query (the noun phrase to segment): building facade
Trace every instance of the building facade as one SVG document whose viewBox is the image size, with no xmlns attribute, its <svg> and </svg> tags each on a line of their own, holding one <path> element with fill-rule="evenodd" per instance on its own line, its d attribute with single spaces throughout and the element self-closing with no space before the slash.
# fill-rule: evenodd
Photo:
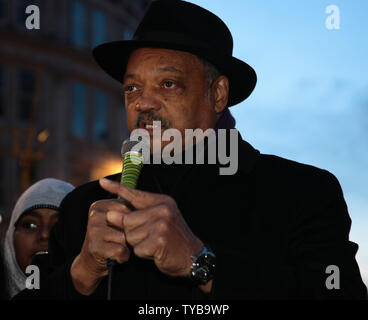
<svg viewBox="0 0 368 320">
<path fill-rule="evenodd" d="M 60 1 L 38 0 L 0 0 L 0 178 L 0 209 L 4 220 L 8 218 L 16 200 L 24 189 L 36 181 L 48 177 L 58 178 L 69 182 L 76 186 L 121 170 L 121 160 L 120 151 L 122 140 L 128 136 L 125 115 L 122 85 L 105 75 L 92 58 L 91 49 L 100 43 L 131 38 L 150 0 L 66 0 Z M 40 13 L 40 28 L 28 30 L 26 26 L 26 19 L 31 15 L 26 13 L 26 8 L 30 5 L 37 5 Z"/>
</svg>

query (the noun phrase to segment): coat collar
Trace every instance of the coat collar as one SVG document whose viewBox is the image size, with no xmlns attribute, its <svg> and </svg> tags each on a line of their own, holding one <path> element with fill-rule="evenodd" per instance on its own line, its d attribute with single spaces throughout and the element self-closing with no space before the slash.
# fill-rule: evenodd
<svg viewBox="0 0 368 320">
<path fill-rule="evenodd" d="M 260 152 L 252 147 L 249 143 L 242 139 L 242 137 L 239 131 L 238 131 L 238 169 L 244 173 L 248 174 L 252 169 L 256 162 L 260 153 Z M 216 134 L 219 129 L 235 129 L 236 121 L 227 107 L 217 122 L 215 128 Z"/>
<path fill-rule="evenodd" d="M 246 174 L 250 173 L 254 167 L 260 155 L 260 151 L 254 148 L 249 143 L 242 139 L 241 135 L 238 131 L 238 152 L 239 150 L 238 159 L 238 166 L 239 170 L 240 170 Z"/>
</svg>

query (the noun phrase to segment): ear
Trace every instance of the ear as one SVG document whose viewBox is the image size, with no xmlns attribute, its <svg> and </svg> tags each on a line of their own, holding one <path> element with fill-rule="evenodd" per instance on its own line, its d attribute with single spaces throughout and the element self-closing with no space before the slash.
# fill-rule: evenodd
<svg viewBox="0 0 368 320">
<path fill-rule="evenodd" d="M 229 82 L 228 78 L 224 75 L 220 75 L 213 83 L 212 86 L 212 96 L 214 103 L 214 109 L 217 114 L 221 113 L 226 107 L 228 102 L 229 88 Z"/>
</svg>

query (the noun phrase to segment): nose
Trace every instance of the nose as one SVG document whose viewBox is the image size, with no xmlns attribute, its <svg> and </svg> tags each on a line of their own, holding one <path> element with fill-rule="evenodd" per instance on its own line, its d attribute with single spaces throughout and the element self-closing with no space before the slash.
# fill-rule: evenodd
<svg viewBox="0 0 368 320">
<path fill-rule="evenodd" d="M 50 231 L 51 229 L 47 226 L 45 226 L 40 229 L 40 233 L 39 235 L 40 241 L 48 242 L 50 237 Z"/>
<path fill-rule="evenodd" d="M 162 104 L 160 100 L 157 97 L 153 90 L 149 89 L 150 88 L 145 88 L 140 96 L 135 102 L 135 107 L 136 111 L 140 112 L 149 111 L 157 111 L 161 109 Z"/>
</svg>

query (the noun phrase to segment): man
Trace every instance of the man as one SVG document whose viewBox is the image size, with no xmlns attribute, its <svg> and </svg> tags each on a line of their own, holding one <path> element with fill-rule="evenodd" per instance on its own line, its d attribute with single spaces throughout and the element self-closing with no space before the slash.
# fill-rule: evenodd
<svg viewBox="0 0 368 320">
<path fill-rule="evenodd" d="M 43 297 L 62 298 L 106 298 L 106 291 L 111 290 L 112 299 L 159 299 L 224 298 L 237 299 L 366 298 L 366 290 L 354 257 L 358 246 L 348 240 L 350 220 L 339 183 L 334 176 L 326 171 L 270 155 L 262 155 L 239 137 L 237 145 L 238 170 L 232 175 L 219 175 L 220 164 L 148 164 L 144 166 L 136 190 L 120 185 L 120 174 L 76 188 L 62 203 L 62 215 L 52 235 L 50 253 L 53 263 L 54 271 L 40 293 Z M 176 128 L 184 137 L 186 129 L 226 129 L 227 134 L 225 141 L 229 142 L 234 123 L 228 108 L 246 99 L 255 87 L 256 75 L 251 67 L 232 56 L 232 36 L 224 23 L 216 16 L 200 7 L 183 1 L 161 0 L 152 3 L 136 32 L 133 40 L 103 44 L 94 50 L 94 58 L 106 72 L 123 84 L 129 131 L 139 128 L 147 130 L 153 147 L 154 121 L 160 121 L 163 129 Z M 112 269 L 112 282 L 108 283 L 109 262 L 113 260 L 117 262 Z M 330 267 L 334 269 L 333 281 L 328 279 Z M 190 150 L 183 146 L 181 158 Z M 228 145 L 217 145 L 229 151 Z M 170 143 L 162 141 L 162 149 Z M 209 144 L 204 153 L 208 156 Z"/>
</svg>

